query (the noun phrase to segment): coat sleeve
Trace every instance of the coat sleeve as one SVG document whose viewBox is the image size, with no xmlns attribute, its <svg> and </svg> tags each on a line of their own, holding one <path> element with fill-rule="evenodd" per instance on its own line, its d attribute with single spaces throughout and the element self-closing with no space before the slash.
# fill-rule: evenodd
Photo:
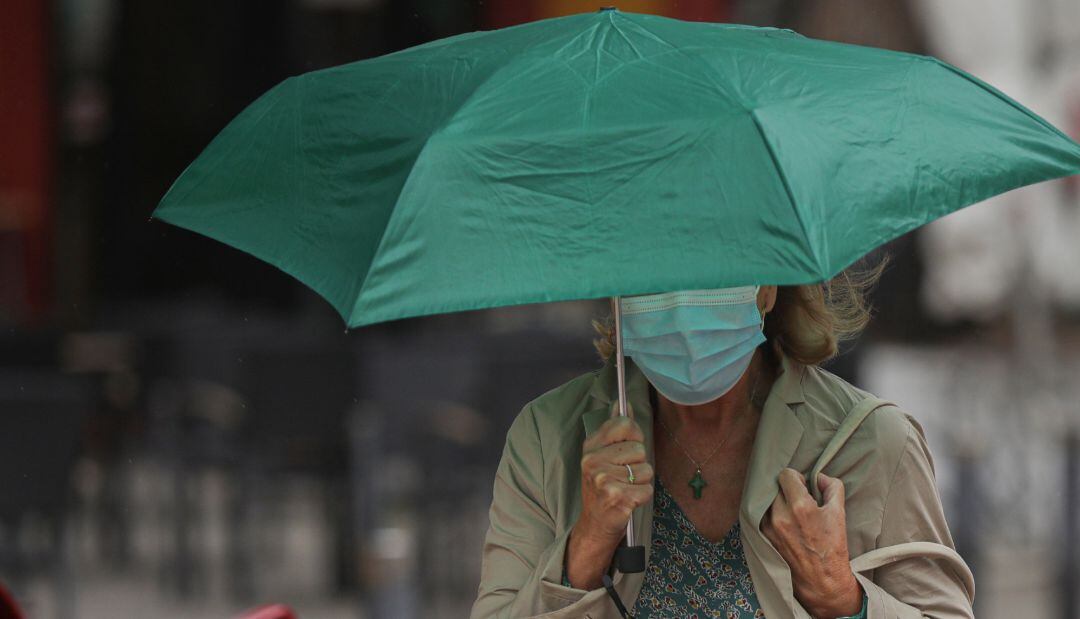
<svg viewBox="0 0 1080 619">
<path fill-rule="evenodd" d="M 558 531 L 544 498 L 544 462 L 533 410 L 528 405 L 511 425 L 494 481 L 492 502 L 489 512 L 489 527 L 485 536 L 478 593 L 470 614 L 470 619 L 537 616 L 547 613 L 559 616 L 578 616 L 573 607 L 593 600 L 586 591 L 562 586 L 562 571 L 566 544 L 570 530 Z"/>
<path fill-rule="evenodd" d="M 962 576 L 948 561 L 919 557 L 904 559 L 874 570 L 872 580 L 861 574 L 856 574 L 868 597 L 867 619 L 972 619 L 974 591 L 968 589 Z M 936 484 L 933 462 L 922 428 L 915 419 L 905 414 L 908 430 L 905 445 L 892 478 L 884 506 L 881 532 L 877 544 L 879 548 L 914 541 L 934 542 L 955 549 L 944 515 Z"/>
</svg>

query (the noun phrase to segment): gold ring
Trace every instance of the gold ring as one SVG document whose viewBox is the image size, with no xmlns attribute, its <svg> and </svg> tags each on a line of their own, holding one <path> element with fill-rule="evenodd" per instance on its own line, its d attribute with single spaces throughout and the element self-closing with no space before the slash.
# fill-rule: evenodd
<svg viewBox="0 0 1080 619">
<path fill-rule="evenodd" d="M 635 483 L 636 478 L 630 465 L 629 464 L 625 464 L 628 471 L 628 483 L 633 484 Z"/>
</svg>

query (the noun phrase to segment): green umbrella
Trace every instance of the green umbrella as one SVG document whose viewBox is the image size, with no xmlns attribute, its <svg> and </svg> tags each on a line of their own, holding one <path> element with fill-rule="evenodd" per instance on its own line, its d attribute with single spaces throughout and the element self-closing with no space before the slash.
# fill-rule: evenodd
<svg viewBox="0 0 1080 619">
<path fill-rule="evenodd" d="M 1080 172 L 1080 146 L 1026 108 L 985 83 L 932 57 L 806 38 L 789 30 L 694 22 L 607 10 L 452 37 L 392 54 L 292 77 L 267 92 L 232 121 L 170 188 L 154 216 L 240 248 L 288 272 L 328 299 L 351 327 L 419 315 L 508 305 L 743 284 L 797 284 L 826 280 L 878 245 L 949 212 L 1016 187 Z"/>
<path fill-rule="evenodd" d="M 751 284 L 800 284 L 826 280 L 875 247 L 940 216 L 1016 187 L 1080 172 L 1080 146 L 1030 110 L 975 77 L 932 57 L 806 38 L 790 30 L 684 21 L 607 9 L 498 30 L 465 34 L 379 57 L 288 78 L 242 111 L 180 176 L 155 211 L 155 217 L 233 245 L 287 271 L 330 301 L 350 327 L 420 315 L 518 304 Z M 620 349 L 620 410 L 625 412 Z"/>
</svg>

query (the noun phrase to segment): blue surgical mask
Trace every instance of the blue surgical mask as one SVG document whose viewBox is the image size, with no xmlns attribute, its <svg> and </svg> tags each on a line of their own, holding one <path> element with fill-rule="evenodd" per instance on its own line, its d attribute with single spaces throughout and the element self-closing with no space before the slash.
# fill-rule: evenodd
<svg viewBox="0 0 1080 619">
<path fill-rule="evenodd" d="M 763 318 L 757 306 L 758 286 L 680 291 L 620 298 L 624 354 L 629 356 L 657 390 L 674 403 L 697 405 L 712 401 L 727 393 L 745 373 L 758 346 L 766 340 L 763 331 Z"/>
</svg>

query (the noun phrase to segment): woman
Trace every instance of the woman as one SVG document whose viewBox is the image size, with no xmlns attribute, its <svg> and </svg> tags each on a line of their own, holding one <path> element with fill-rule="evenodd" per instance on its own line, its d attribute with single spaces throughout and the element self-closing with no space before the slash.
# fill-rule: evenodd
<svg viewBox="0 0 1080 619">
<path fill-rule="evenodd" d="M 825 285 L 702 290 L 627 297 L 622 300 L 627 395 L 633 418 L 611 416 L 617 397 L 611 326 L 593 323 L 604 336 L 596 345 L 606 362 L 602 369 L 576 378 L 528 403 L 511 426 L 496 477 L 478 596 L 471 617 L 619 617 L 616 606 L 600 582 L 605 573 L 614 575 L 614 590 L 635 617 L 971 618 L 973 589 L 968 568 L 953 550 L 922 429 L 913 418 L 817 366 L 837 353 L 837 341 L 856 335 L 869 320 L 862 294 L 880 273 L 880 268 L 859 280 L 844 275 Z M 634 543 L 647 547 L 646 572 L 625 575 L 610 566 L 632 511 L 637 519 Z"/>
</svg>

